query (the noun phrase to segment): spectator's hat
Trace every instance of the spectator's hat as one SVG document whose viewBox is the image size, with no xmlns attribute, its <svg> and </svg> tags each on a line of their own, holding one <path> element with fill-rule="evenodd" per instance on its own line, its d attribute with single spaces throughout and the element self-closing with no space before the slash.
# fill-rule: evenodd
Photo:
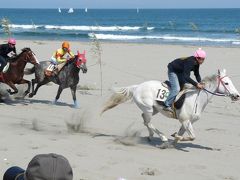
<svg viewBox="0 0 240 180">
<path fill-rule="evenodd" d="M 48 180 L 72 180 L 73 176 L 72 169 L 67 159 L 61 155 L 50 153 L 52 154 L 40 154 L 35 156 L 30 162 L 24 174 L 24 176 L 25 180 L 37 180 L 41 179 Z"/>
</svg>

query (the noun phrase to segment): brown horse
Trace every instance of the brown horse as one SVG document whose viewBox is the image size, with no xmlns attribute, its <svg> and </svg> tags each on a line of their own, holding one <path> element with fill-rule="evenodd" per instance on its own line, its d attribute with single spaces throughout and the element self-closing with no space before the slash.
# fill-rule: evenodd
<svg viewBox="0 0 240 180">
<path fill-rule="evenodd" d="M 31 82 L 27 80 L 23 79 L 24 73 L 24 69 L 27 63 L 30 63 L 34 65 L 39 64 L 39 63 L 35 55 L 31 50 L 30 48 L 24 48 L 21 53 L 14 58 L 10 60 L 10 64 L 9 68 L 6 73 L 0 72 L 0 82 L 2 82 L 10 86 L 14 91 L 10 91 L 12 90 L 10 89 L 7 90 L 10 95 L 18 93 L 18 89 L 16 88 L 15 84 L 23 84 L 27 83 L 28 85 L 28 89 L 24 92 L 24 96 L 25 96 L 30 92 Z"/>
</svg>

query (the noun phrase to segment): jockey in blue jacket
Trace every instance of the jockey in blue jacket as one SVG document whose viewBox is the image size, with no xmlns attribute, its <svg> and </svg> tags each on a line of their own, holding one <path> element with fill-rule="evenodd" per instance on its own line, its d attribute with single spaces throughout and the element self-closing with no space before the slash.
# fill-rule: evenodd
<svg viewBox="0 0 240 180">
<path fill-rule="evenodd" d="M 168 64 L 168 75 L 171 87 L 170 90 L 169 94 L 165 102 L 164 101 L 164 106 L 163 110 L 171 112 L 173 112 L 172 108 L 171 108 L 174 101 L 181 88 L 185 83 L 189 83 L 195 86 L 200 89 L 204 89 L 204 84 L 201 83 L 201 77 L 199 73 L 199 67 L 204 61 L 206 57 L 206 53 L 200 47 L 194 54 L 194 55 L 189 57 L 183 58 L 179 58 L 174 60 Z M 193 71 L 196 78 L 197 82 L 193 80 L 190 76 L 191 71 Z"/>
</svg>

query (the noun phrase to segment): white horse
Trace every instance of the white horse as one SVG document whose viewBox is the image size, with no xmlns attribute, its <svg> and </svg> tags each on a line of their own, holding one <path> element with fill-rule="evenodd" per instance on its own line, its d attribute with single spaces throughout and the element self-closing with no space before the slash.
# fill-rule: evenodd
<svg viewBox="0 0 240 180">
<path fill-rule="evenodd" d="M 205 83 L 205 88 L 202 90 L 196 89 L 195 87 L 184 89 L 176 99 L 175 104 L 175 114 L 168 112 L 162 110 L 163 107 L 160 101 L 164 102 L 168 94 L 168 90 L 165 84 L 159 81 L 147 81 L 138 85 L 134 85 L 126 87 L 120 88 L 114 92 L 114 93 L 111 97 L 106 103 L 102 111 L 102 113 L 128 100 L 133 99 L 136 104 L 142 111 L 142 117 L 144 121 L 144 125 L 148 128 L 149 134 L 149 140 L 151 140 L 155 132 L 160 137 L 163 142 L 160 148 L 166 148 L 175 146 L 178 141 L 193 141 L 195 138 L 194 129 L 193 131 L 192 123 L 196 122 L 200 117 L 201 114 L 212 97 L 213 95 L 222 96 L 228 96 L 234 101 L 238 100 L 240 95 L 234 86 L 230 78 L 226 75 L 226 71 L 225 69 L 221 71 L 218 70 L 218 74 L 207 77 L 202 81 Z M 160 112 L 165 116 L 178 119 L 181 124 L 181 126 L 178 132 L 171 135 L 176 139 L 171 143 L 169 143 L 167 138 L 164 134 L 154 127 L 152 123 L 150 122 L 153 115 L 158 114 L 156 113 Z M 184 138 L 183 134 L 187 132 L 188 136 Z"/>
</svg>

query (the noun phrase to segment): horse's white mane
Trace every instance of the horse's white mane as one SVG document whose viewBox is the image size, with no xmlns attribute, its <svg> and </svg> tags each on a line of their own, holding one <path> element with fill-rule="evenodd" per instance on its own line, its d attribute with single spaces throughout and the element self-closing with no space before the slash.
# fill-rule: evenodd
<svg viewBox="0 0 240 180">
<path fill-rule="evenodd" d="M 202 81 L 206 83 L 211 82 L 217 81 L 216 80 L 217 75 L 215 74 L 210 76 L 205 77 Z"/>
</svg>

